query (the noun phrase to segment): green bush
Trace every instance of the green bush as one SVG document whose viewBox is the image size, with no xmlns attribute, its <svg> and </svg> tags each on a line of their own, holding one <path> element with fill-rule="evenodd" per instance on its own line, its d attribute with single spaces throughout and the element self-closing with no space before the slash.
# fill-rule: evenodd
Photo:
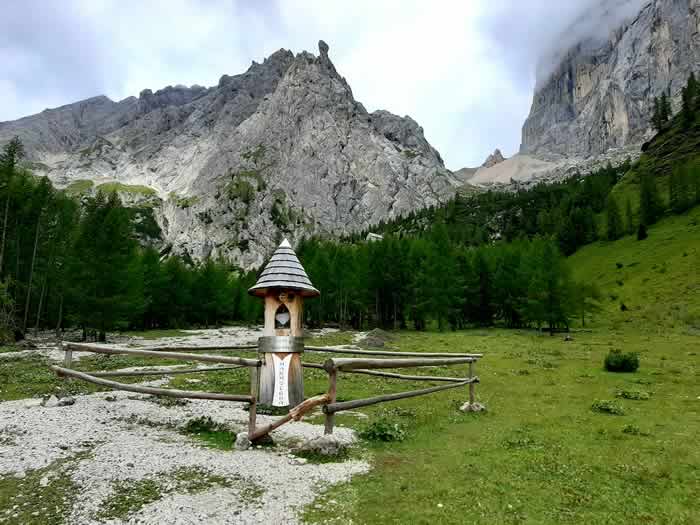
<svg viewBox="0 0 700 525">
<path fill-rule="evenodd" d="M 625 399 L 636 400 L 649 400 L 651 395 L 647 392 L 635 390 L 621 390 L 616 393 L 616 397 Z"/>
<path fill-rule="evenodd" d="M 623 426 L 622 432 L 626 434 L 640 436 L 648 436 L 651 435 L 647 432 L 642 430 L 638 427 L 634 425 L 630 424 L 629 424 L 624 427 Z"/>
<path fill-rule="evenodd" d="M 592 404 L 591 409 L 596 412 L 614 415 L 623 415 L 625 414 L 624 410 L 621 405 L 611 400 L 597 400 Z"/>
<path fill-rule="evenodd" d="M 403 441 L 406 436 L 405 428 L 400 424 L 385 418 L 381 418 L 371 423 L 371 424 L 359 433 L 360 437 L 369 441 L 392 442 Z"/>
<path fill-rule="evenodd" d="M 639 358 L 637 354 L 633 353 L 624 353 L 619 350 L 611 350 L 606 357 L 604 363 L 605 370 L 612 372 L 635 372 L 639 367 Z"/>
</svg>

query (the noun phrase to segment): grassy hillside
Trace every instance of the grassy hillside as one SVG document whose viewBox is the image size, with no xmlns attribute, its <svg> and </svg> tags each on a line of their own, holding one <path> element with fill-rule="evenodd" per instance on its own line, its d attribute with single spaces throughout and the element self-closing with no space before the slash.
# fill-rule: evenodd
<svg viewBox="0 0 700 525">
<path fill-rule="evenodd" d="M 569 259 L 576 279 L 580 281 L 597 283 L 604 293 L 603 312 L 597 316 L 597 323 L 618 326 L 629 323 L 645 331 L 663 331 L 671 327 L 686 330 L 700 330 L 700 207 L 696 207 L 683 215 L 667 217 L 649 229 L 649 238 L 638 242 L 634 236 L 628 236 L 614 242 L 597 242 L 581 249 Z"/>
</svg>

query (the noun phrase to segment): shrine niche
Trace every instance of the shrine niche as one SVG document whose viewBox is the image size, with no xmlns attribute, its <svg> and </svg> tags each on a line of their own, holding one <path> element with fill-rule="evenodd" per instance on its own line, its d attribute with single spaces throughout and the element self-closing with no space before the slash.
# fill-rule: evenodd
<svg viewBox="0 0 700 525">
<path fill-rule="evenodd" d="M 301 360 L 304 346 L 303 339 L 303 303 L 305 298 L 319 296 L 320 292 L 313 286 L 289 242 L 285 239 L 273 254 L 254 287 L 249 289 L 249 294 L 263 298 L 265 302 L 265 321 L 263 337 L 259 338 L 259 351 L 262 355 L 263 361 L 260 379 L 259 403 L 280 407 L 294 407 L 304 400 L 303 378 Z"/>
</svg>

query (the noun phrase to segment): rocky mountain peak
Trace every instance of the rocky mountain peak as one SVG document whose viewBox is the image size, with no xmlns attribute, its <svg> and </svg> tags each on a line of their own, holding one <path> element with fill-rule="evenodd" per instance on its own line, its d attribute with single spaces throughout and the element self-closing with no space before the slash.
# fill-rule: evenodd
<svg viewBox="0 0 700 525">
<path fill-rule="evenodd" d="M 139 191 L 149 196 L 144 202 L 160 228 L 164 251 L 187 254 L 195 259 L 210 255 L 226 257 L 246 268 L 258 266 L 284 235 L 296 239 L 313 234 L 342 234 L 360 230 L 380 221 L 442 202 L 453 195 L 458 184 L 424 136 L 421 126 L 409 117 L 401 117 L 382 110 L 369 114 L 355 98 L 347 81 L 338 73 L 329 56 L 329 46 L 320 40 L 318 56 L 281 49 L 259 63 L 254 62 L 243 74 L 221 76 L 219 83 L 212 88 L 172 86 L 156 91 L 147 90 L 117 103 L 106 99 L 87 112 L 77 110 L 84 102 L 73 104 L 49 114 L 39 114 L 0 126 L 0 144 L 19 133 L 40 170 L 61 187 L 86 178 L 95 185 L 118 182 L 126 202 L 139 207 Z"/>
<path fill-rule="evenodd" d="M 593 38 L 578 31 L 579 41 L 558 50 L 554 64 L 546 63 L 541 67 L 530 113 L 523 127 L 521 153 L 551 160 L 567 158 L 590 159 L 621 148 L 637 149 L 651 133 L 650 121 L 653 99 L 668 90 L 676 104 L 680 96 L 680 91 L 691 71 L 697 72 L 700 62 L 700 0 L 651 0 L 642 6 L 637 14 L 624 19 L 604 37 L 598 34 Z"/>
<path fill-rule="evenodd" d="M 492 154 L 490 154 L 481 166 L 481 167 L 485 168 L 489 168 L 506 160 L 503 156 L 500 149 L 496 148 Z"/>
</svg>

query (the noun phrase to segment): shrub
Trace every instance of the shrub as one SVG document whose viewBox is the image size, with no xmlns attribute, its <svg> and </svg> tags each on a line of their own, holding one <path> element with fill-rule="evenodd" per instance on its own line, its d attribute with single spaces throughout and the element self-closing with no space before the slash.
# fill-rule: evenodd
<svg viewBox="0 0 700 525">
<path fill-rule="evenodd" d="M 614 415 L 624 415 L 624 410 L 621 405 L 611 400 L 597 400 L 592 404 L 591 409 L 596 412 Z"/>
<path fill-rule="evenodd" d="M 391 442 L 402 441 L 406 438 L 406 433 L 403 425 L 397 423 L 385 418 L 381 418 L 371 423 L 371 424 L 359 433 L 360 437 L 366 440 L 371 441 Z"/>
<path fill-rule="evenodd" d="M 647 432 L 642 430 L 638 427 L 634 425 L 630 424 L 629 424 L 624 427 L 623 426 L 622 432 L 626 434 L 634 435 L 639 436 L 648 436 L 651 435 Z"/>
<path fill-rule="evenodd" d="M 635 390 L 621 390 L 616 393 L 616 397 L 625 399 L 636 400 L 646 400 L 650 399 L 650 395 L 648 392 Z"/>
<path fill-rule="evenodd" d="M 604 363 L 605 370 L 612 372 L 635 372 L 639 367 L 639 358 L 637 354 L 633 353 L 623 353 L 619 350 L 611 350 L 606 357 Z"/>
</svg>

